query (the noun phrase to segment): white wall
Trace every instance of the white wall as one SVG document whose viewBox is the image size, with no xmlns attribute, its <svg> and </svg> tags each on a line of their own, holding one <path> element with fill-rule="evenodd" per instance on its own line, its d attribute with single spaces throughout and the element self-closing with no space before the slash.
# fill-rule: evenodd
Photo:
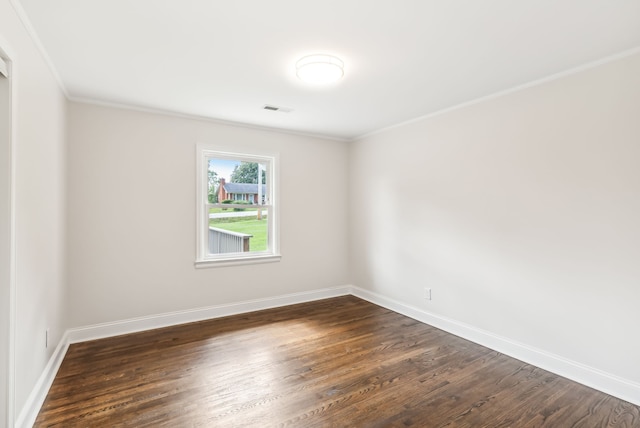
<svg viewBox="0 0 640 428">
<path fill-rule="evenodd" d="M 13 113 L 15 117 L 15 229 L 16 289 L 15 408 L 20 411 L 66 327 L 64 323 L 66 186 L 65 179 L 65 99 L 56 81 L 8 0 L 0 0 L 0 43 L 8 45 L 0 47 L 11 52 L 13 64 L 13 94 L 16 108 Z M 45 350 L 45 332 L 48 327 L 51 332 L 51 345 Z"/>
<path fill-rule="evenodd" d="M 635 332 L 640 324 L 640 166 L 640 54 L 573 75 L 369 136 L 351 145 L 350 155 L 351 209 L 351 250 L 354 284 L 440 316 L 456 320 L 539 349 L 636 382 L 640 382 L 640 343 Z M 432 287 L 433 301 L 422 300 L 423 287 Z"/>
<path fill-rule="evenodd" d="M 69 297 L 71 326 L 82 326 L 137 317 L 345 285 L 348 280 L 348 219 L 344 210 L 346 203 L 347 143 L 225 125 L 216 123 L 79 103 L 69 103 Z M 195 270 L 195 146 L 198 141 L 243 149 L 280 152 L 281 242 L 282 261 L 278 263 Z"/>
</svg>

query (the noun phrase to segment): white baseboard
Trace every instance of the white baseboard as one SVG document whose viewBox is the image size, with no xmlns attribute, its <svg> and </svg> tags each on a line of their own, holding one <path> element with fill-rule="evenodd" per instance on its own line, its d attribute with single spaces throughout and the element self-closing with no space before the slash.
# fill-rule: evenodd
<svg viewBox="0 0 640 428">
<path fill-rule="evenodd" d="M 350 294 L 351 289 L 348 285 L 340 287 L 324 289 L 240 302 L 161 314 L 81 327 L 68 330 L 69 343 L 75 343 L 104 338 L 187 323 L 206 320 L 255 311 L 341 296 Z"/>
<path fill-rule="evenodd" d="M 15 428 L 32 427 L 70 344 L 204 320 L 341 296 L 350 294 L 388 309 L 502 353 L 637 405 L 640 405 L 640 385 L 616 376 L 548 352 L 531 347 L 457 321 L 436 315 L 367 290 L 347 285 L 340 287 L 310 291 L 242 302 L 168 313 L 70 329 L 66 331 L 28 398 L 16 421 Z"/>
<path fill-rule="evenodd" d="M 32 427 L 43 404 L 47 394 L 54 380 L 58 370 L 66 354 L 69 345 L 67 333 L 65 333 L 57 346 L 27 399 L 15 422 L 15 428 L 27 428 Z"/>
<path fill-rule="evenodd" d="M 619 377 L 548 352 L 514 341 L 457 321 L 433 314 L 423 310 L 358 287 L 352 286 L 350 294 L 432 326 L 522 361 L 629 402 L 640 406 L 640 384 Z"/>
</svg>

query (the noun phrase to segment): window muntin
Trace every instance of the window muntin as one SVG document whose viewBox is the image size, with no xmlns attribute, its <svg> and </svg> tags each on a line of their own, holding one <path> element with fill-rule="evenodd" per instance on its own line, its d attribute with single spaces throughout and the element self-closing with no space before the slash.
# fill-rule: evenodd
<svg viewBox="0 0 640 428">
<path fill-rule="evenodd" d="M 199 147 L 198 154 L 198 244 L 196 265 L 212 265 L 272 261 L 279 260 L 276 213 L 276 156 L 270 155 L 225 152 Z"/>
</svg>

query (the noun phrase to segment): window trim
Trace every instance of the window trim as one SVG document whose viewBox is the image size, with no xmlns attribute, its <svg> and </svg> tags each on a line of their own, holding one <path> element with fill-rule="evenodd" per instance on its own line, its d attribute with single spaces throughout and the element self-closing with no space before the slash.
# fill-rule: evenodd
<svg viewBox="0 0 640 428">
<path fill-rule="evenodd" d="M 279 232 L 280 228 L 279 217 L 279 154 L 265 152 L 258 150 L 229 150 L 222 146 L 203 143 L 197 143 L 196 148 L 196 259 L 194 264 L 196 268 L 204 268 L 276 262 L 281 259 L 279 244 Z M 208 160 L 212 157 L 223 158 L 254 162 L 258 161 L 267 163 L 267 192 L 269 197 L 268 234 L 268 250 L 254 253 L 230 253 L 226 255 L 217 255 L 213 257 L 208 254 L 206 233 L 208 233 L 209 224 L 208 209 L 209 202 L 207 197 L 208 185 Z"/>
</svg>

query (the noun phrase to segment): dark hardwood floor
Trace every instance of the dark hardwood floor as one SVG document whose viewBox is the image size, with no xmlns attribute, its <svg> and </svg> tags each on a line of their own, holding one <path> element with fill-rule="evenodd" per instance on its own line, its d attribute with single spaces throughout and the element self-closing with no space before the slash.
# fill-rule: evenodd
<svg viewBox="0 0 640 428">
<path fill-rule="evenodd" d="M 640 408 L 362 300 L 348 296 L 71 345 L 34 426 L 91 427 L 267 427 L 272 426 L 329 427 L 640 427 Z"/>
</svg>

